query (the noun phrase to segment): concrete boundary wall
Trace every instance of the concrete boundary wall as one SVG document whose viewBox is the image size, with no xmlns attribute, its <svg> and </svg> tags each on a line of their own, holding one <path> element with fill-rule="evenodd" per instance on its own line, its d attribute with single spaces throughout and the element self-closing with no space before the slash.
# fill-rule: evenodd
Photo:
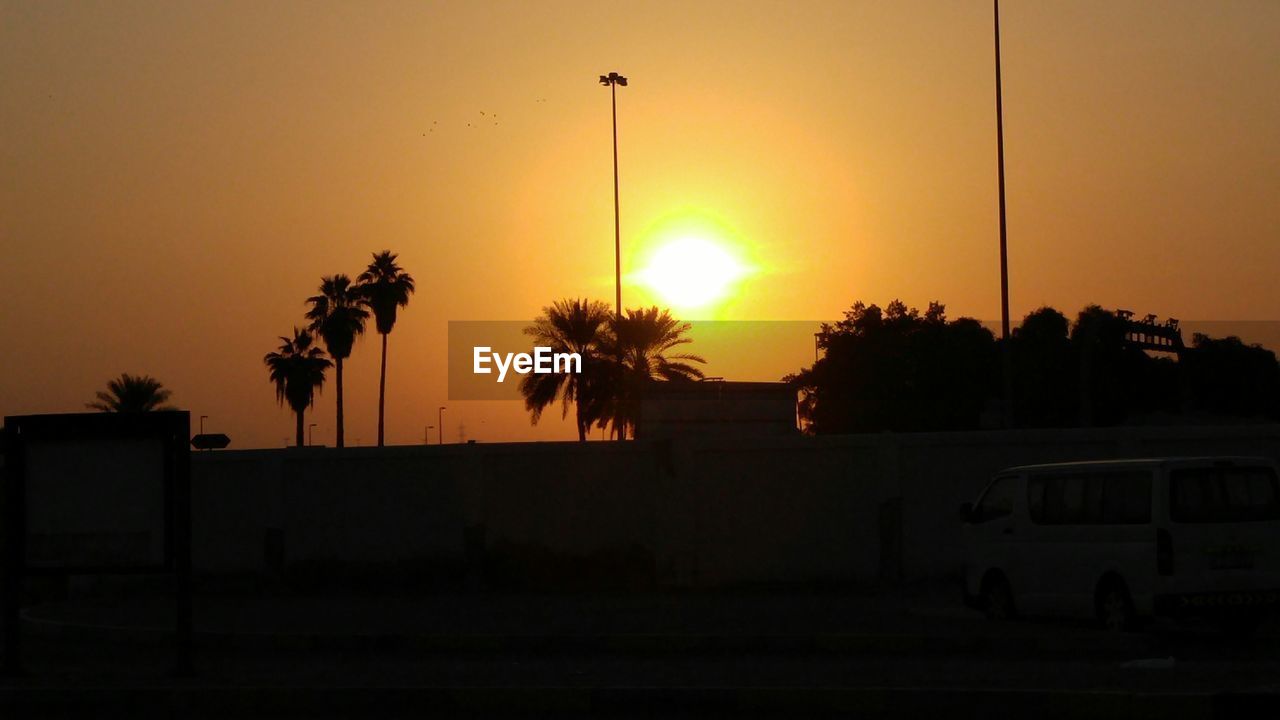
<svg viewBox="0 0 1280 720">
<path fill-rule="evenodd" d="M 555 585 L 581 572 L 624 572 L 611 582 L 668 587 L 714 587 L 747 583 L 858 584 L 954 576 L 960 562 L 958 505 L 973 499 L 996 470 L 1018 464 L 1104 458 L 1215 454 L 1257 455 L 1280 459 L 1280 425 L 1215 427 L 1135 428 L 805 437 L 685 439 L 608 443 L 533 443 L 193 452 L 194 563 L 203 574 L 275 574 L 298 568 L 399 568 L 398 572 L 449 573 L 462 577 L 500 571 L 513 578 Z"/>
</svg>

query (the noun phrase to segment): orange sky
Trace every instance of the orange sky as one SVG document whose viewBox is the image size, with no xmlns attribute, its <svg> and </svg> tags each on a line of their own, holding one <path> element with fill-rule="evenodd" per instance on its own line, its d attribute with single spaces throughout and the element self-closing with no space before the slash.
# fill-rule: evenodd
<svg viewBox="0 0 1280 720">
<path fill-rule="evenodd" d="M 652 250 L 651 229 L 684 214 L 715 217 L 754 272 L 714 317 L 747 320 L 830 320 L 855 300 L 946 301 L 952 315 L 998 318 L 991 15 L 988 2 L 307 3 L 13 2 L 0 3 L 0 288 L 0 414 L 78 411 L 114 374 L 149 372 L 175 391 L 175 401 L 244 447 L 281 445 L 293 427 L 287 410 L 277 407 L 261 359 L 300 317 L 322 274 L 360 272 L 372 251 L 391 248 L 420 287 L 390 339 L 388 440 L 418 442 L 446 395 L 443 345 L 448 320 L 529 318 L 556 297 L 587 295 L 611 301 L 613 260 L 608 91 L 595 78 L 616 69 L 632 81 L 618 92 L 624 267 L 632 270 Z M 1088 301 L 1188 319 L 1280 319 L 1280 40 L 1280 2 L 1062 2 L 1009 0 L 1002 6 L 1012 312 L 1015 317 L 1046 303 L 1073 313 Z M 565 438 L 573 431 L 550 416 L 533 429 L 518 404 L 454 404 L 446 416 L 446 440 L 465 422 L 468 436 L 483 440 Z M 375 438 L 377 342 L 363 339 L 347 367 L 348 439 L 368 444 Z M 333 442 L 332 380 L 314 412 L 317 442 Z M 811 345 L 775 351 L 779 374 L 813 358 Z M 652 301 L 641 288 L 623 287 L 627 304 Z M 736 365 L 711 357 L 710 375 Z"/>
</svg>

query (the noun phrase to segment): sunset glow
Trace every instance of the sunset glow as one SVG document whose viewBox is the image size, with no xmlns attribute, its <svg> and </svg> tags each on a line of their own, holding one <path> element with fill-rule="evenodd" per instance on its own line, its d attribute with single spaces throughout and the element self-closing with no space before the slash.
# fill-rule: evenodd
<svg viewBox="0 0 1280 720">
<path fill-rule="evenodd" d="M 11 3 L 0 29 L 5 184 L 0 192 L 1 281 L 9 298 L 0 319 L 0 411 L 10 415 L 80 410 L 108 380 L 127 373 L 161 379 L 173 398 L 242 448 L 284 446 L 293 435 L 293 415 L 270 390 L 261 359 L 298 325 L 323 276 L 360 274 L 374 252 L 391 249 L 419 287 L 389 336 L 384 415 L 388 444 L 421 443 L 446 404 L 444 440 L 561 440 L 578 434 L 557 412 L 533 426 L 521 402 L 448 402 L 447 328 L 452 320 L 526 321 L 564 297 L 615 303 L 615 262 L 620 259 L 622 307 L 659 306 L 688 321 L 831 321 L 856 302 L 945 303 L 950 316 L 997 320 L 1001 314 L 992 12 L 987 2 L 696 3 L 374 3 L 174 3 L 140 0 L 123 3 Z M 1280 312 L 1277 184 L 1280 2 L 1002 2 L 1010 314 L 1014 321 L 1046 304 L 1070 312 L 1092 303 L 1187 319 L 1272 319 Z M 350 445 L 376 442 L 383 336 L 369 328 L 344 360 L 344 416 Z M 774 381 L 814 358 L 811 335 L 752 356 L 698 342 L 712 376 Z M 337 379 L 332 375 L 312 407 L 316 443 L 336 444 Z M 630 79 L 613 94 L 597 77 L 614 70 Z"/>
<path fill-rule="evenodd" d="M 721 245 L 699 237 L 683 237 L 663 244 L 652 256 L 647 267 L 641 273 L 642 282 L 660 295 L 665 302 L 676 308 L 695 309 L 704 308 L 724 299 L 732 290 L 733 286 L 744 274 L 743 265 Z"/>
</svg>

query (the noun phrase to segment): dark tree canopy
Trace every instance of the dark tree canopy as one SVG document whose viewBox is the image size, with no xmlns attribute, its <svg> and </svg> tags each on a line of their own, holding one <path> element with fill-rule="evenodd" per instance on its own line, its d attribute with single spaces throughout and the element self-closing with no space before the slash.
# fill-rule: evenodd
<svg viewBox="0 0 1280 720">
<path fill-rule="evenodd" d="M 604 302 L 583 299 L 565 299 L 546 307 L 532 325 L 525 328 L 523 332 L 533 338 L 536 345 L 547 347 L 558 353 L 578 353 L 584 363 L 580 373 L 561 372 L 548 374 L 528 374 L 521 380 L 520 389 L 533 424 L 538 422 L 545 408 L 560 398 L 562 403 L 562 416 L 566 416 L 571 405 L 575 408 L 575 423 L 579 440 L 584 441 L 591 425 L 600 419 L 595 413 L 601 404 L 597 399 L 601 392 L 598 386 L 601 379 L 603 366 L 610 361 L 602 354 L 613 312 Z"/>
<path fill-rule="evenodd" d="M 335 442 L 338 448 L 344 447 L 345 441 L 343 364 L 350 355 L 356 338 L 363 334 L 370 313 L 366 306 L 366 295 L 361 286 L 353 284 L 350 278 L 344 274 L 323 277 L 318 294 L 307 299 L 309 306 L 306 317 L 310 322 L 308 330 L 321 338 L 335 366 L 336 404 Z"/>
<path fill-rule="evenodd" d="M 1259 346 L 1246 345 L 1240 338 L 1233 336 L 1216 339 L 1197 333 L 1193 339 L 1193 346 L 1186 359 L 1186 380 L 1192 411 L 1202 415 L 1226 416 L 1274 420 L 1280 418 L 1280 371 L 1275 353 Z"/>
<path fill-rule="evenodd" d="M 608 357 L 621 359 L 621 364 L 607 363 L 602 368 L 606 384 L 612 391 L 599 394 L 602 404 L 596 414 L 603 420 L 607 418 L 616 437 L 625 438 L 629 434 L 634 437 L 639 424 L 641 399 L 648 384 L 655 381 L 688 382 L 703 378 L 703 371 L 697 366 L 706 362 L 701 356 L 683 350 L 693 340 L 687 335 L 691 329 L 690 323 L 677 320 L 668 311 L 653 307 L 627 310 L 624 317 L 611 318 L 605 341 L 605 353 Z"/>
<path fill-rule="evenodd" d="M 104 412 L 140 412 L 172 410 L 173 408 L 164 404 L 171 397 L 171 391 L 165 389 L 160 381 L 148 375 L 134 376 L 123 372 L 119 377 L 108 381 L 107 390 L 96 392 L 97 401 L 85 404 L 87 408 Z"/>
<path fill-rule="evenodd" d="M 374 316 L 377 332 L 382 336 L 379 385 L 377 446 L 382 447 L 385 441 L 385 409 L 388 337 L 396 322 L 398 309 L 406 307 L 416 288 L 414 279 L 397 264 L 398 255 L 388 250 L 372 254 L 372 260 L 364 271 L 357 278 L 358 284 L 355 289 Z"/>
<path fill-rule="evenodd" d="M 282 404 L 287 403 L 295 414 L 295 442 L 298 447 L 304 446 L 304 413 L 313 404 L 315 393 L 323 387 L 326 371 L 333 365 L 321 349 L 314 345 L 314 336 L 310 331 L 294 327 L 292 337 L 280 336 L 281 344 L 279 349 L 264 356 L 263 361 L 269 371 L 270 380 L 275 388 L 277 401 Z"/>
<path fill-rule="evenodd" d="M 883 309 L 875 305 L 855 304 L 840 322 L 823 326 L 818 345 L 826 354 L 814 366 L 788 378 L 802 390 L 801 415 L 816 433 L 977 429 L 984 406 L 998 378 L 994 336 L 974 319 L 946 320 L 944 305 L 932 302 L 924 314 L 896 300 Z"/>
<path fill-rule="evenodd" d="M 1014 379 L 1015 416 L 1022 427 L 1061 427 L 1074 425 L 1079 417 L 1077 408 L 1079 380 L 1076 369 L 1075 351 L 1070 340 L 1070 323 L 1065 315 L 1051 307 L 1042 307 L 1027 315 L 1019 326 L 1013 330 L 1011 348 L 1013 357 Z"/>
<path fill-rule="evenodd" d="M 1073 323 L 1058 310 L 1044 306 L 1027 315 L 1009 339 L 1013 370 L 1014 420 L 1017 427 L 1101 426 L 1163 422 L 1178 416 L 1185 422 L 1232 422 L 1280 419 L 1280 367 L 1273 352 L 1232 337 L 1213 339 L 1199 334 L 1178 356 L 1149 352 L 1128 341 L 1128 321 L 1116 313 L 1092 304 L 1080 311 Z M 838 323 L 823 326 L 818 342 L 825 355 L 812 366 L 788 377 L 801 391 L 800 415 L 812 433 L 956 430 L 977 429 L 999 413 L 1001 343 L 974 319 L 946 320 L 944 305 L 932 302 L 924 314 L 896 300 L 884 308 L 857 302 Z"/>
<path fill-rule="evenodd" d="M 520 389 L 533 423 L 538 423 L 544 409 L 560 398 L 563 416 L 574 405 L 579 439 L 584 441 L 590 427 L 610 428 L 616 437 L 634 436 L 640 419 L 640 400 L 648 384 L 655 381 L 686 382 L 703 378 L 699 365 L 706 362 L 701 356 L 684 351 L 684 346 L 692 342 L 688 335 L 692 325 L 672 317 L 669 311 L 655 307 L 627 310 L 621 318 L 604 302 L 582 299 L 560 300 L 547 308 L 523 332 L 555 352 L 576 352 L 582 356 L 582 373 L 531 374 L 522 379 Z"/>
</svg>

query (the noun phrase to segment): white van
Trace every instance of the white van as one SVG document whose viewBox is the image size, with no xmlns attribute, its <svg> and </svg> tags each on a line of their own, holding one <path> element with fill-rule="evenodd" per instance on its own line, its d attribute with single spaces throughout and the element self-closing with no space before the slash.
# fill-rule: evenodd
<svg viewBox="0 0 1280 720">
<path fill-rule="evenodd" d="M 1233 630 L 1249 631 L 1280 603 L 1280 490 L 1275 463 L 1265 458 L 1206 457 L 1061 463 L 1016 467 L 997 473 L 974 504 L 962 507 L 965 601 L 994 619 L 1013 617 L 1016 613 L 1095 617 L 1108 629 L 1123 630 L 1150 616 L 1213 616 Z"/>
</svg>

